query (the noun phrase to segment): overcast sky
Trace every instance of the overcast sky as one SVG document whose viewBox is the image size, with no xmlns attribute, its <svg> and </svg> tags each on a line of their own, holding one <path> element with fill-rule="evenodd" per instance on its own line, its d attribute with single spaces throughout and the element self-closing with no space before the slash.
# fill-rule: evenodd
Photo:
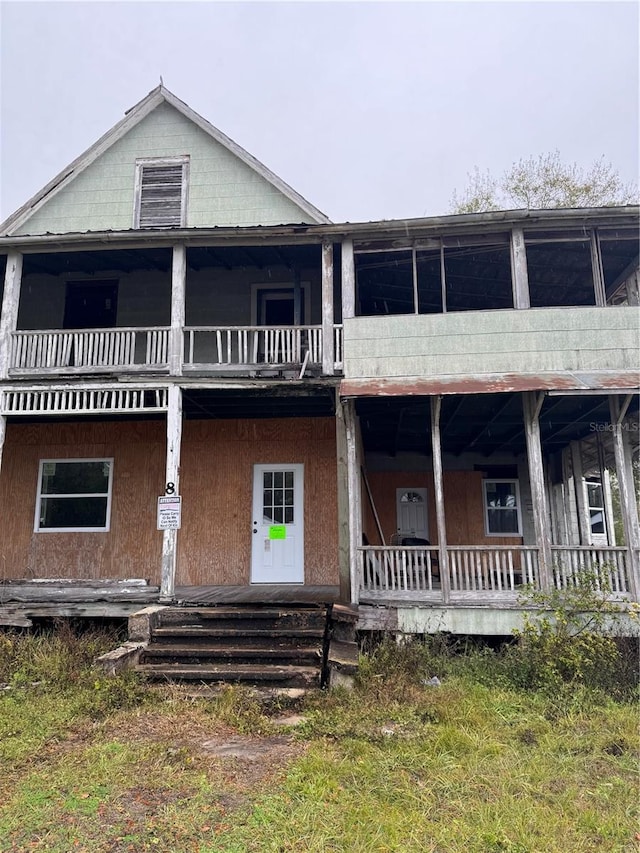
<svg viewBox="0 0 640 853">
<path fill-rule="evenodd" d="M 604 154 L 626 181 L 637 181 L 639 141 L 638 3 L 399 2 L 395 3 L 47 2 L 10 2 L 0 4 L 1 220 L 30 197 L 162 80 L 169 89 L 284 179 L 336 222 L 435 215 L 449 212 L 453 190 L 463 190 L 473 166 L 500 174 L 518 158 L 558 149 L 565 160 L 587 165 Z"/>
</svg>

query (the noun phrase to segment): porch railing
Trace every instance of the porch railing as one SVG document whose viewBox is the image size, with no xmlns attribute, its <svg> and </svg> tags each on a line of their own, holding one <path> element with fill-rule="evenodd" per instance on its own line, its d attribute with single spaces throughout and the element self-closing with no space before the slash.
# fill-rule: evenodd
<svg viewBox="0 0 640 853">
<path fill-rule="evenodd" d="M 12 345 L 10 367 L 13 371 L 27 373 L 66 372 L 88 372 L 97 368 L 120 369 L 162 369 L 167 367 L 168 357 L 169 329 L 165 327 L 139 328 L 124 327 L 109 329 L 51 330 L 21 330 L 12 333 Z"/>
<path fill-rule="evenodd" d="M 554 586 L 558 589 L 564 589 L 572 587 L 578 587 L 586 581 L 601 590 L 615 594 L 625 594 L 630 591 L 628 550 L 625 546 L 611 547 L 575 546 L 552 546 L 552 562 Z"/>
<path fill-rule="evenodd" d="M 513 592 L 525 585 L 538 585 L 538 549 L 534 546 L 448 546 L 447 551 L 452 592 Z"/>
<path fill-rule="evenodd" d="M 340 371 L 343 370 L 344 363 L 343 346 L 343 324 L 334 325 L 334 365 L 335 369 Z"/>
<path fill-rule="evenodd" d="M 184 363 L 185 367 L 240 369 L 249 366 L 284 366 L 305 364 L 316 367 L 322 365 L 322 326 L 293 326 L 279 327 L 249 326 L 227 327 L 193 326 L 185 329 L 185 344 Z M 334 330 L 335 364 L 342 367 L 342 334 L 340 326 Z"/>
<path fill-rule="evenodd" d="M 368 592 L 379 593 L 387 593 L 426 592 L 434 589 L 434 581 L 439 581 L 438 547 L 363 546 L 359 551 L 361 589 Z"/>
</svg>

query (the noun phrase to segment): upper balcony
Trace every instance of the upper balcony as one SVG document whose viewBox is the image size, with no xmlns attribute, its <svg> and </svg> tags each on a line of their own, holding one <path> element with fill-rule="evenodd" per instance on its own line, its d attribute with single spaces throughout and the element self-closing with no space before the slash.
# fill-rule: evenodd
<svg viewBox="0 0 640 853">
<path fill-rule="evenodd" d="M 185 267 L 181 287 L 176 287 L 176 260 L 170 248 L 27 254 L 24 258 L 16 327 L 10 334 L 8 378 L 118 374 L 127 373 L 236 376 L 317 375 L 342 371 L 342 324 L 334 321 L 333 298 L 329 307 L 331 322 L 327 322 L 326 289 L 323 297 L 322 248 L 318 246 L 191 248 L 184 253 Z"/>
</svg>

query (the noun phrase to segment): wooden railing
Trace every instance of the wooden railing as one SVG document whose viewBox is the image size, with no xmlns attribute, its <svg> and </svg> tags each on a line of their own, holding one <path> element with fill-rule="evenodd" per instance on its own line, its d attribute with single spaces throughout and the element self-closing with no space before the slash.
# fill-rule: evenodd
<svg viewBox="0 0 640 853">
<path fill-rule="evenodd" d="M 184 367 L 239 369 L 250 366 L 263 367 L 297 366 L 303 364 L 316 367 L 322 365 L 322 326 L 298 326 L 276 327 L 254 326 L 229 327 L 193 326 L 185 329 Z M 334 333 L 334 343 L 342 367 L 342 334 L 340 326 Z M 337 367 L 338 357 L 334 359 Z"/>
<path fill-rule="evenodd" d="M 557 589 L 565 589 L 571 587 L 578 587 L 586 582 L 596 589 L 614 594 L 626 594 L 630 591 L 628 550 L 624 546 L 612 547 L 578 546 L 552 546 L 553 583 Z"/>
<path fill-rule="evenodd" d="M 361 589 L 368 592 L 379 593 L 389 593 L 426 592 L 434 589 L 434 582 L 439 581 L 438 547 L 365 546 L 359 549 Z"/>
<path fill-rule="evenodd" d="M 52 330 L 21 330 L 12 333 L 12 346 L 10 368 L 13 372 L 32 373 L 59 373 L 90 372 L 102 367 L 111 370 L 151 369 L 163 369 L 167 367 L 168 357 L 169 329 L 165 327 L 139 328 L 124 327 L 108 329 Z"/>
<path fill-rule="evenodd" d="M 447 551 L 452 592 L 513 592 L 525 585 L 538 585 L 538 549 L 533 546 L 448 546 Z"/>
</svg>

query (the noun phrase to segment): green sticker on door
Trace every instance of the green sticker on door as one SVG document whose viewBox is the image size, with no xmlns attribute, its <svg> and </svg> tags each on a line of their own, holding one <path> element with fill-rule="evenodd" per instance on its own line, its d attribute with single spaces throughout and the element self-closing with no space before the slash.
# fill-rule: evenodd
<svg viewBox="0 0 640 853">
<path fill-rule="evenodd" d="M 286 539 L 286 525 L 271 525 L 269 528 L 269 540 L 282 540 Z"/>
</svg>

